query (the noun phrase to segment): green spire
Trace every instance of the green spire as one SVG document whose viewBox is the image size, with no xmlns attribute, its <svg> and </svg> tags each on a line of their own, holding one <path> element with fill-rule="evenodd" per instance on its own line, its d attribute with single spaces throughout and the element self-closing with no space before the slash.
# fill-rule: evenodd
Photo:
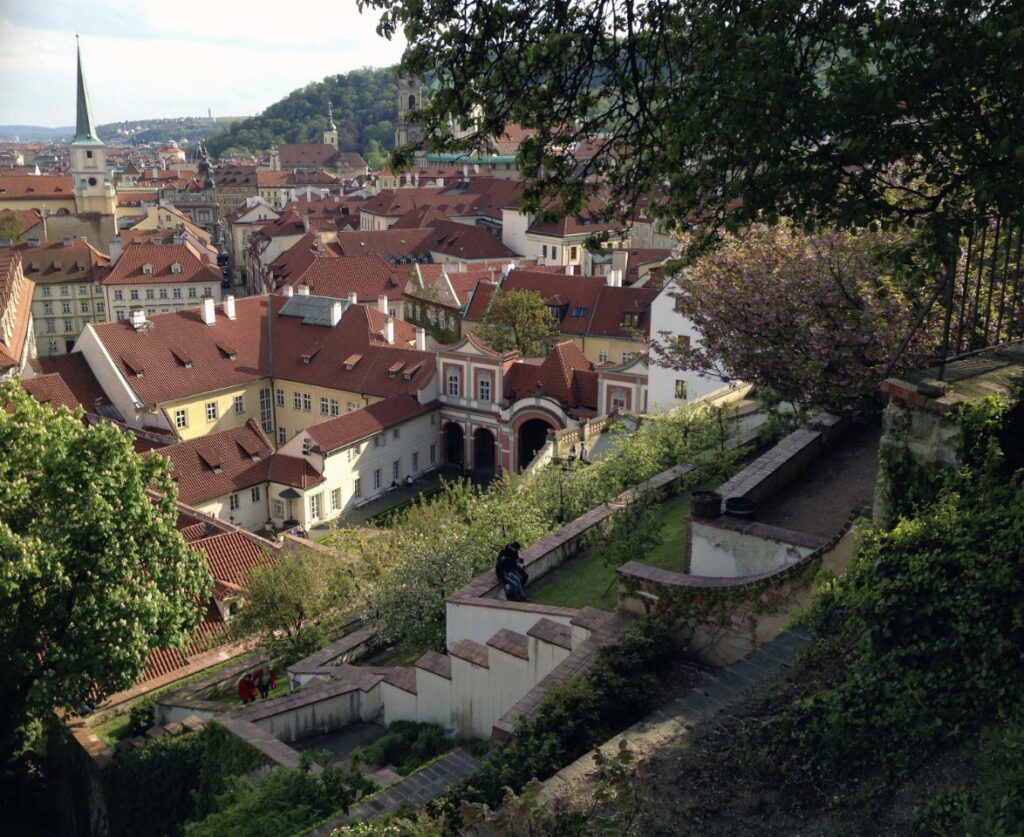
<svg viewBox="0 0 1024 837">
<path fill-rule="evenodd" d="M 82 68 L 80 46 L 76 35 L 77 69 L 77 97 L 76 132 L 73 143 L 78 145 L 91 144 L 103 145 L 95 130 L 89 99 Z"/>
</svg>

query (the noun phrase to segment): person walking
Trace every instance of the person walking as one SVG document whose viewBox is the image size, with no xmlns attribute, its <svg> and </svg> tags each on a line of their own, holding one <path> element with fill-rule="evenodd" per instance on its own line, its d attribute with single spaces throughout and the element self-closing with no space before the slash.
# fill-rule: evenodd
<svg viewBox="0 0 1024 837">
<path fill-rule="evenodd" d="M 256 692 L 251 675 L 247 673 L 242 677 L 238 683 L 237 690 L 238 695 L 244 705 L 254 700 L 256 696 Z"/>
<path fill-rule="evenodd" d="M 272 686 L 272 674 L 270 668 L 266 668 L 261 671 L 261 675 L 258 684 L 261 699 L 267 699 Z"/>
</svg>

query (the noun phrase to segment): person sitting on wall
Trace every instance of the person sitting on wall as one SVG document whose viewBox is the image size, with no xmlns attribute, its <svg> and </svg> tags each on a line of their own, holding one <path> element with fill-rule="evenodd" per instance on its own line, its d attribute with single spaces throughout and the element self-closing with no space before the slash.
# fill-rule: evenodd
<svg viewBox="0 0 1024 837">
<path fill-rule="evenodd" d="M 577 458 L 577 454 L 576 447 L 577 446 L 573 445 L 569 453 L 568 458 L 568 463 L 574 463 Z"/>
<path fill-rule="evenodd" d="M 504 546 L 498 556 L 495 572 L 499 580 L 505 585 L 507 597 L 514 601 L 523 602 L 527 601 L 524 588 L 528 577 L 519 555 L 520 544 L 517 540 Z"/>
</svg>

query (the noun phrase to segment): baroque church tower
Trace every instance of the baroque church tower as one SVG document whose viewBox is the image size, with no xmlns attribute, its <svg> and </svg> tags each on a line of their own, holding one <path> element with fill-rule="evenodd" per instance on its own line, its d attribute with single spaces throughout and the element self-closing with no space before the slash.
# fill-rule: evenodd
<svg viewBox="0 0 1024 837">
<path fill-rule="evenodd" d="M 411 121 L 412 113 L 422 107 L 422 87 L 418 79 L 403 76 L 398 83 L 398 116 L 395 129 L 395 145 L 397 149 L 409 143 L 419 143 L 422 139 L 422 128 L 417 124 Z"/>
<path fill-rule="evenodd" d="M 330 101 L 328 101 L 327 120 L 327 127 L 323 134 L 323 143 L 332 146 L 336 149 L 338 148 L 338 132 L 333 119 L 332 108 Z"/>
<path fill-rule="evenodd" d="M 98 213 L 104 215 L 115 215 L 117 203 L 116 193 L 106 162 L 106 147 L 96 133 L 87 89 L 82 68 L 81 54 L 76 35 L 77 76 L 76 133 L 70 147 L 70 172 L 74 182 L 74 193 L 77 213 Z"/>
</svg>

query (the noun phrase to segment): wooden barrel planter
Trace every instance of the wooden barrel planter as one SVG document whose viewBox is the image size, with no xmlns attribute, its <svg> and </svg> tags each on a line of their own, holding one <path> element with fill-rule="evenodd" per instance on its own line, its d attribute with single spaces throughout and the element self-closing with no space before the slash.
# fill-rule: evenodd
<svg viewBox="0 0 1024 837">
<path fill-rule="evenodd" d="M 696 517 L 707 519 L 715 518 L 721 515 L 722 507 L 722 497 L 718 492 L 706 490 L 697 490 L 691 492 L 692 514 Z"/>
<path fill-rule="evenodd" d="M 731 497 L 726 499 L 725 504 L 725 510 L 727 515 L 738 518 L 749 519 L 754 519 L 756 505 L 754 501 L 746 497 Z"/>
</svg>

